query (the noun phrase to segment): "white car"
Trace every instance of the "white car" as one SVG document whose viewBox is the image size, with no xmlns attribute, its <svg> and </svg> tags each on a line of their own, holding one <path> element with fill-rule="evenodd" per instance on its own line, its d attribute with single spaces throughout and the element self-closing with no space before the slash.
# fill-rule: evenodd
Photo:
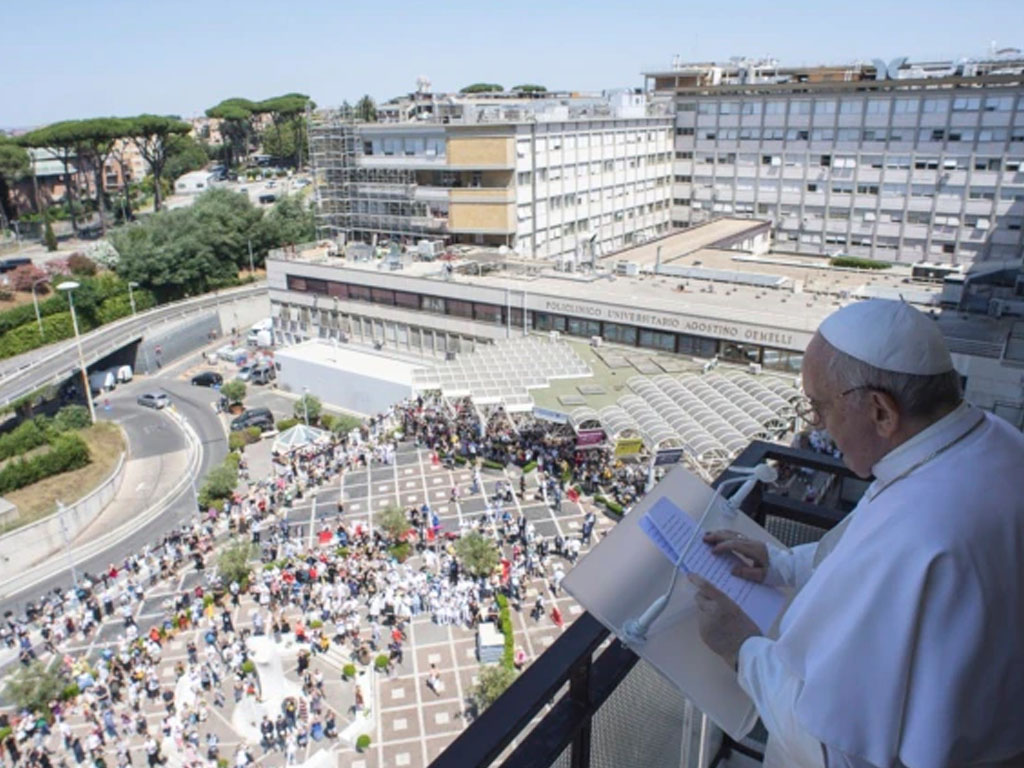
<svg viewBox="0 0 1024 768">
<path fill-rule="evenodd" d="M 137 403 L 140 405 L 157 409 L 162 409 L 170 405 L 170 399 L 165 393 L 144 393 L 137 398 Z"/>
</svg>

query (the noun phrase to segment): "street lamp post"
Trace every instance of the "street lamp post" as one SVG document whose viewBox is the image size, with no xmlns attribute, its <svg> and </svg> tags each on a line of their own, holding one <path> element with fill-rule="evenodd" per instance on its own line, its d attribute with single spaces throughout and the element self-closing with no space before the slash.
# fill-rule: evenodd
<svg viewBox="0 0 1024 768">
<path fill-rule="evenodd" d="M 44 277 L 33 282 L 31 288 L 35 313 L 40 334 L 42 340 L 44 337 L 44 331 L 41 318 L 36 290 L 36 286 L 41 283 L 49 281 L 49 277 Z"/>
<path fill-rule="evenodd" d="M 133 317 L 137 314 L 136 307 L 132 289 L 139 286 L 139 283 L 132 281 L 128 282 L 128 288 L 131 308 Z"/>
<path fill-rule="evenodd" d="M 248 252 L 250 267 L 250 275 L 254 275 L 254 268 L 253 253 L 251 241 L 251 237 L 247 240 L 248 246 Z"/>
<path fill-rule="evenodd" d="M 309 388 L 304 386 L 303 389 L 303 399 L 304 421 L 306 426 L 310 425 L 309 424 L 308 413 L 308 396 Z"/>
<path fill-rule="evenodd" d="M 96 424 L 96 415 L 82 347 L 77 318 L 73 302 L 73 290 L 79 287 L 79 283 L 72 281 L 65 281 L 56 286 L 58 290 L 67 292 L 71 312 L 82 379 L 91 420 L 91 423 Z"/>
</svg>

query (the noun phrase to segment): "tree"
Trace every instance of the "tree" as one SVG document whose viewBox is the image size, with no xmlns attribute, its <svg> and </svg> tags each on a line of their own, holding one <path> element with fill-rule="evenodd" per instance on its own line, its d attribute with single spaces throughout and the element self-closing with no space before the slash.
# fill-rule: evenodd
<svg viewBox="0 0 1024 768">
<path fill-rule="evenodd" d="M 237 464 L 226 462 L 215 467 L 208 472 L 198 496 L 199 505 L 205 508 L 208 507 L 218 500 L 230 497 L 233 493 L 238 482 Z"/>
<path fill-rule="evenodd" d="M 220 389 L 221 395 L 227 398 L 230 403 L 234 404 L 238 404 L 242 403 L 246 394 L 246 386 L 244 382 L 237 380 L 232 380 L 223 384 Z"/>
<path fill-rule="evenodd" d="M 228 585 L 232 582 L 236 582 L 243 586 L 247 585 L 248 579 L 251 569 L 251 562 L 256 557 L 257 551 L 256 547 L 249 539 L 235 538 L 223 549 L 218 558 L 218 569 L 223 582 Z"/>
<path fill-rule="evenodd" d="M 312 208 L 298 195 L 290 195 L 280 199 L 265 213 L 255 230 L 254 245 L 256 249 L 257 265 L 261 264 L 270 249 L 292 244 L 309 242 L 315 239 L 315 220 Z"/>
<path fill-rule="evenodd" d="M 94 261 L 81 253 L 75 252 L 68 257 L 68 267 L 73 275 L 77 275 L 94 276 L 97 272 L 97 265 Z"/>
<path fill-rule="evenodd" d="M 48 212 L 44 211 L 44 219 L 45 223 L 44 228 L 44 244 L 48 252 L 55 252 L 58 248 L 58 242 L 54 232 Z"/>
<path fill-rule="evenodd" d="M 547 89 L 543 86 L 534 84 L 523 84 L 512 87 L 512 92 L 533 93 L 546 93 Z"/>
<path fill-rule="evenodd" d="M 159 212 L 161 204 L 161 192 L 160 183 L 171 147 L 171 142 L 174 137 L 187 135 L 191 129 L 190 125 L 173 117 L 144 114 L 130 120 L 130 132 L 132 140 L 147 163 L 154 178 L 154 210 Z"/>
<path fill-rule="evenodd" d="M 71 168 L 80 146 L 82 136 L 79 125 L 81 121 L 61 121 L 30 132 L 20 137 L 19 142 L 24 146 L 49 150 L 61 163 L 64 169 L 65 201 L 73 231 L 77 237 L 78 231 L 74 208 L 74 186 Z"/>
<path fill-rule="evenodd" d="M 257 104 L 258 111 L 270 113 L 274 129 L 271 144 L 275 149 L 268 148 L 267 142 L 269 131 L 263 137 L 263 151 L 279 158 L 291 157 L 296 167 L 301 167 L 303 155 L 306 149 L 304 113 L 308 107 L 315 106 L 306 94 L 290 93 L 284 95 L 267 99 Z M 286 145 L 283 140 L 287 132 L 290 142 Z"/>
<path fill-rule="evenodd" d="M 390 539 L 396 542 L 411 528 L 409 519 L 406 513 L 400 508 L 396 506 L 390 506 L 381 513 L 376 516 L 376 521 L 380 528 L 382 528 Z"/>
<path fill-rule="evenodd" d="M 480 669 L 478 675 L 478 682 L 473 690 L 472 697 L 479 713 L 482 712 L 497 700 L 514 681 L 517 675 L 514 669 L 508 669 L 499 664 L 483 665 Z"/>
<path fill-rule="evenodd" d="M 470 531 L 459 539 L 455 545 L 456 555 L 466 571 L 476 578 L 488 577 L 500 563 L 500 556 L 496 545 L 493 540 L 486 538 L 476 531 Z"/>
<path fill-rule="evenodd" d="M 365 122 L 372 122 L 376 121 L 376 106 L 374 100 L 367 94 L 362 97 L 357 103 L 355 109 L 355 117 Z"/>
<path fill-rule="evenodd" d="M 220 120 L 220 133 L 227 138 L 228 152 L 225 164 L 229 167 L 233 167 L 237 162 L 248 154 L 248 148 L 253 131 L 251 121 L 259 109 L 257 104 L 248 99 L 238 97 L 224 100 L 218 104 L 206 110 L 206 116 Z"/>
<path fill-rule="evenodd" d="M 96 200 L 96 206 L 100 221 L 101 231 L 105 234 L 104 202 L 105 192 L 105 168 L 107 160 L 113 151 L 117 140 L 127 135 L 130 129 L 130 121 L 119 118 L 94 118 L 78 122 L 79 140 L 77 154 L 79 158 L 87 158 L 93 169 Z"/>
<path fill-rule="evenodd" d="M 25 148 L 4 136 L 0 135 L 0 215 L 0 219 L 12 220 L 17 215 L 11 200 L 11 188 L 15 182 L 30 173 L 30 160 L 29 155 Z"/>
<path fill-rule="evenodd" d="M 311 423 L 315 423 L 319 417 L 322 410 L 322 404 L 318 397 L 304 393 L 295 404 L 293 408 L 293 413 L 296 419 L 307 419 Z"/>
<path fill-rule="evenodd" d="M 130 161 L 129 147 L 135 144 L 129 139 L 123 138 L 114 142 L 111 153 L 112 157 L 118 165 L 122 183 L 123 217 L 126 222 L 133 219 L 131 204 L 130 183 L 132 172 Z"/>
<path fill-rule="evenodd" d="M 168 155 L 164 170 L 164 175 L 166 179 L 172 182 L 185 173 L 201 169 L 209 162 L 209 157 L 205 146 L 188 135 L 173 136 L 169 141 L 168 150 Z"/>
<path fill-rule="evenodd" d="M 18 710 L 27 710 L 34 713 L 45 713 L 49 711 L 49 703 L 59 697 L 68 680 L 61 674 L 60 668 L 56 661 L 46 664 L 36 660 L 27 666 L 23 666 L 9 676 L 4 693 Z"/>
<path fill-rule="evenodd" d="M 500 84 L 480 82 L 466 86 L 459 91 L 460 94 L 469 94 L 495 92 L 503 92 L 503 88 Z"/>
</svg>

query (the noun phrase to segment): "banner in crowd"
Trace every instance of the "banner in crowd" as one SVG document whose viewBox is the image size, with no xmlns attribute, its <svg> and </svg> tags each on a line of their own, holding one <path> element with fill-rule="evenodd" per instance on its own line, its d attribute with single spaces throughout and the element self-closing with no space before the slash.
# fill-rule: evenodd
<svg viewBox="0 0 1024 768">
<path fill-rule="evenodd" d="M 615 443 L 614 454 L 615 458 L 621 458 L 634 455 L 640 452 L 643 445 L 642 438 L 637 437 L 635 438 L 621 438 Z"/>
<path fill-rule="evenodd" d="M 655 457 L 654 466 L 660 466 L 678 463 L 682 457 L 684 452 L 682 448 L 669 448 L 659 450 Z"/>
<path fill-rule="evenodd" d="M 577 448 L 586 448 L 598 446 L 604 442 L 605 438 L 605 434 L 603 429 L 589 429 L 585 430 L 580 430 L 577 434 Z"/>
<path fill-rule="evenodd" d="M 533 416 L 537 419 L 560 424 L 564 424 L 568 423 L 569 418 L 567 414 L 553 410 L 534 406 L 533 411 Z"/>
</svg>

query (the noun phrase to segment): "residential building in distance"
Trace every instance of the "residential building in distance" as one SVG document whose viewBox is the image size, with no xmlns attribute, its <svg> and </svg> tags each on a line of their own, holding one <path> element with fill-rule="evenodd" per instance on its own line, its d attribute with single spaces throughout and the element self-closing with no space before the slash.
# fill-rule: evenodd
<svg viewBox="0 0 1024 768">
<path fill-rule="evenodd" d="M 311 162 L 316 181 L 318 235 L 341 242 L 395 240 L 411 243 L 427 240 L 445 244 L 465 243 L 510 249 L 521 257 L 582 261 L 665 234 L 670 228 L 672 142 L 673 122 L 666 110 L 652 114 L 642 94 L 629 91 L 599 97 L 535 98 L 430 98 L 419 95 L 420 108 L 387 109 L 382 115 L 391 122 L 357 123 L 338 113 L 317 113 L 310 121 Z"/>
<path fill-rule="evenodd" d="M 677 228 L 727 214 L 771 219 L 779 249 L 813 253 L 844 253 L 889 261 L 970 264 L 982 261 L 1020 260 L 1024 232 L 1024 54 L 1010 48 L 984 58 L 936 62 L 911 62 L 903 58 L 829 66 L 783 67 L 773 60 L 731 60 L 726 64 L 673 62 L 671 67 L 644 72 L 646 93 L 653 99 L 671 98 L 676 108 L 676 127 L 672 221 Z"/>
</svg>

